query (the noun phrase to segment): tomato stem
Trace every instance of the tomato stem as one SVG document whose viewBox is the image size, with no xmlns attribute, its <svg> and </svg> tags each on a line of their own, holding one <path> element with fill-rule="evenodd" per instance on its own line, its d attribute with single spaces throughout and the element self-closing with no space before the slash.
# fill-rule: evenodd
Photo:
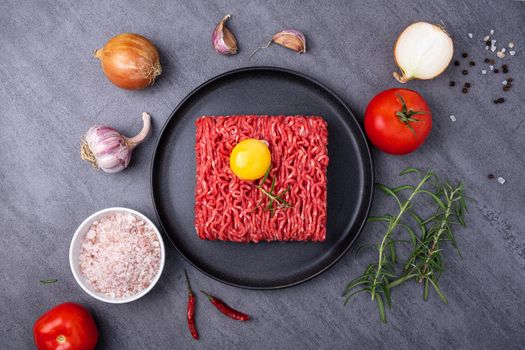
<svg viewBox="0 0 525 350">
<path fill-rule="evenodd" d="M 65 342 L 66 339 L 64 335 L 59 335 L 59 337 L 58 335 L 56 339 L 57 341 L 57 342 L 61 344 Z"/>
<path fill-rule="evenodd" d="M 399 120 L 403 123 L 416 135 L 416 133 L 414 129 L 410 123 L 413 122 L 418 122 L 421 120 L 411 117 L 418 114 L 424 114 L 427 112 L 421 111 L 415 111 L 411 109 L 408 109 L 404 100 L 402 96 L 401 95 L 397 95 L 400 101 L 402 106 L 402 110 L 395 113 L 399 118 Z"/>
</svg>

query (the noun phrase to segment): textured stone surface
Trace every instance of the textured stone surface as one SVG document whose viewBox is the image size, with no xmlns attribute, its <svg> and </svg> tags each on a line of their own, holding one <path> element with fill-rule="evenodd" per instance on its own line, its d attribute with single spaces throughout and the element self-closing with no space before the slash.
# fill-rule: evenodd
<svg viewBox="0 0 525 350">
<path fill-rule="evenodd" d="M 100 349 L 242 348 L 249 349 L 335 349 L 352 348 L 519 349 L 525 341 L 525 241 L 524 232 L 525 178 L 525 125 L 524 92 L 525 2 L 513 1 L 382 1 L 292 2 L 270 1 L 159 1 L 153 4 L 130 1 L 7 1 L 0 2 L 0 161 L 0 296 L 2 349 L 27 349 L 32 347 L 31 327 L 37 316 L 54 305 L 69 300 L 83 303 L 94 313 L 101 332 Z M 373 257 L 366 254 L 355 262 L 355 246 L 337 265 L 319 277 L 298 287 L 270 292 L 247 291 L 223 285 L 190 268 L 170 246 L 165 272 L 157 287 L 145 298 L 127 305 L 108 305 L 92 299 L 76 285 L 68 265 L 68 248 L 73 232 L 82 220 L 95 211 L 112 205 L 135 208 L 155 220 L 149 189 L 149 172 L 154 142 L 162 125 L 178 102 L 197 85 L 224 71 L 248 65 L 275 65 L 295 69 L 320 80 L 345 99 L 361 120 L 368 100 L 378 91 L 400 85 L 393 80 L 392 43 L 404 26 L 416 20 L 443 21 L 455 39 L 457 58 L 464 50 L 478 63 L 466 78 L 453 65 L 435 81 L 408 83 L 425 96 L 434 114 L 434 129 L 422 149 L 404 158 L 374 152 L 378 181 L 390 184 L 400 183 L 396 174 L 406 166 L 430 167 L 454 180 L 463 179 L 472 198 L 467 228 L 456 233 L 462 259 L 446 248 L 446 270 L 440 283 L 450 302 L 446 307 L 432 291 L 429 302 L 423 302 L 421 290 L 409 284 L 393 292 L 394 308 L 388 314 L 388 325 L 380 324 L 375 305 L 363 294 L 343 308 L 340 295 L 346 281 L 357 275 Z M 109 84 L 91 53 L 111 36 L 124 31 L 139 32 L 152 39 L 161 51 L 164 73 L 154 87 L 141 92 L 127 92 Z M 114 177 L 95 172 L 78 157 L 79 138 L 92 124 L 105 122 L 130 135 L 140 129 L 140 112 L 150 111 L 156 125 L 151 139 L 136 150 L 130 169 Z M 245 325 L 225 319 L 200 298 L 197 307 L 197 322 L 203 339 L 198 343 L 190 339 L 185 322 L 185 293 L 182 269 L 188 267 L 194 285 L 217 294 L 256 317 Z M 493 27 L 499 44 L 515 40 L 517 55 L 507 60 L 515 85 L 507 94 L 501 91 L 502 74 L 480 75 L 486 53 L 480 40 Z M 283 27 L 295 27 L 307 33 L 309 53 L 302 55 L 277 47 L 260 52 L 249 62 L 248 53 Z M 240 43 L 241 53 L 233 57 L 217 56 L 209 45 L 212 27 L 228 12 L 234 14 L 230 25 Z M 357 245 L 377 241 L 383 228 L 368 224 Z M 392 208 L 390 201 L 377 194 L 372 212 L 381 213 Z M 469 95 L 447 85 L 450 80 L 473 83 Z M 490 173 L 506 178 L 504 186 L 486 177 Z M 54 285 L 40 285 L 39 278 L 59 278 Z M 490 100 L 504 95 L 508 102 L 495 106 Z"/>
</svg>

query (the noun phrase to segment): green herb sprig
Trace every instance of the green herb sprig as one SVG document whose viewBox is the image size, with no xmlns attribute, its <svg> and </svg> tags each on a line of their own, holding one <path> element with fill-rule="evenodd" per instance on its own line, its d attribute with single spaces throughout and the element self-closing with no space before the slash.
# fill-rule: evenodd
<svg viewBox="0 0 525 350">
<path fill-rule="evenodd" d="M 438 280 L 444 268 L 440 245 L 443 241 L 451 241 L 457 250 L 452 229 L 453 225 L 465 225 L 464 217 L 467 210 L 466 203 L 463 193 L 463 185 L 453 186 L 447 183 L 440 185 L 438 176 L 429 170 L 423 176 L 418 169 L 408 168 L 401 172 L 400 176 L 415 173 L 420 174 L 420 181 L 415 185 L 404 185 L 392 188 L 377 183 L 377 188 L 389 196 L 395 199 L 399 209 L 396 215 L 386 214 L 382 216 L 370 217 L 368 222 L 385 222 L 387 226 L 386 232 L 377 248 L 378 258 L 376 263 L 369 264 L 362 274 L 348 283 L 343 294 L 345 306 L 355 294 L 365 292 L 371 295 L 371 299 L 376 301 L 381 321 L 386 323 L 386 316 L 385 305 L 391 309 L 391 289 L 407 281 L 412 279 L 419 283 L 424 283 L 424 299 L 428 300 L 429 286 L 432 285 L 442 300 L 446 303 L 446 298 L 439 287 Z M 424 193 L 431 198 L 436 207 L 435 214 L 424 220 L 413 210 L 415 198 Z M 412 243 L 412 251 L 404 263 L 402 273 L 396 273 L 399 264 L 396 248 L 397 243 Z M 409 240 L 403 240 L 396 237 L 401 230 L 409 235 Z M 411 227 L 408 218 L 417 224 L 416 230 Z M 401 193 L 406 193 L 406 200 L 401 199 Z"/>
<path fill-rule="evenodd" d="M 271 169 L 271 165 L 269 166 L 265 174 L 256 187 L 268 198 L 268 204 L 264 208 L 265 211 L 270 211 L 270 216 L 273 217 L 275 213 L 275 211 L 278 207 L 283 208 L 292 208 L 291 204 L 286 201 L 283 196 L 290 190 L 290 185 L 284 190 L 278 193 L 275 193 L 275 178 L 272 179 L 271 185 L 269 190 L 264 189 L 263 185 L 267 180 L 269 176 Z M 262 198 L 254 209 L 255 210 L 263 204 L 263 200 Z"/>
<path fill-rule="evenodd" d="M 434 215 L 423 221 L 418 222 L 421 233 L 421 239 L 418 240 L 411 255 L 405 263 L 403 275 L 389 284 L 390 288 L 412 279 L 419 283 L 423 283 L 423 294 L 424 300 L 428 300 L 429 290 L 429 286 L 432 285 L 436 292 L 445 304 L 449 302 L 439 287 L 438 280 L 444 270 L 443 258 L 441 252 L 440 244 L 446 241 L 450 241 L 461 257 L 459 250 L 455 241 L 452 226 L 457 225 L 465 226 L 465 215 L 468 211 L 463 193 L 465 187 L 461 184 L 454 187 L 449 184 L 445 184 L 440 189 L 435 200 L 438 205 L 438 210 Z M 427 225 L 431 226 L 427 230 Z"/>
</svg>

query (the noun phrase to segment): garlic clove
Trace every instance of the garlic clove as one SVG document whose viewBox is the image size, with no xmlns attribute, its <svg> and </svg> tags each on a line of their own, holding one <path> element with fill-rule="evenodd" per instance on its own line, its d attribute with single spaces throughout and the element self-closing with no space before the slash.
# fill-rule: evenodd
<svg viewBox="0 0 525 350">
<path fill-rule="evenodd" d="M 92 164 L 94 168 L 102 170 L 107 173 L 115 173 L 124 170 L 129 164 L 133 149 L 145 139 L 149 133 L 151 126 L 151 118 L 149 114 L 145 112 L 142 114 L 143 128 L 135 137 L 128 138 L 119 133 L 116 129 L 106 125 L 97 125 L 90 128 L 82 140 L 80 152 L 82 159 L 87 161 Z"/>
<path fill-rule="evenodd" d="M 277 33 L 272 37 L 272 41 L 277 44 L 297 52 L 302 53 L 306 52 L 306 40 L 304 34 L 299 31 L 291 29 L 287 29 Z"/>
<path fill-rule="evenodd" d="M 218 24 L 213 32 L 212 37 L 212 44 L 214 48 L 219 54 L 228 55 L 235 55 L 238 51 L 237 42 L 235 37 L 231 31 L 227 28 L 225 24 L 228 19 L 232 16 L 228 13 Z"/>
<path fill-rule="evenodd" d="M 410 80 L 415 79 L 420 79 L 425 80 L 434 78 L 441 74 L 448 66 L 453 56 L 453 42 L 448 33 L 440 26 L 424 22 L 416 22 L 405 28 L 396 41 L 394 48 L 394 55 L 396 64 L 401 69 L 401 74 L 394 72 L 393 75 L 400 83 L 405 83 Z"/>
<path fill-rule="evenodd" d="M 132 150 L 126 145 L 125 141 L 121 137 L 117 142 L 116 138 L 112 141 L 107 142 L 104 146 L 105 147 L 104 151 L 99 152 L 96 157 L 98 166 L 100 169 L 107 173 L 115 173 L 119 172 L 123 170 L 128 166 L 131 159 L 132 154 Z"/>
<path fill-rule="evenodd" d="M 306 52 L 306 41 L 305 37 L 303 33 L 297 30 L 291 29 L 287 29 L 274 34 L 271 40 L 267 44 L 256 49 L 250 54 L 249 58 L 251 58 L 255 53 L 261 49 L 265 49 L 269 47 L 273 42 L 279 45 L 297 52 L 302 53 Z"/>
</svg>

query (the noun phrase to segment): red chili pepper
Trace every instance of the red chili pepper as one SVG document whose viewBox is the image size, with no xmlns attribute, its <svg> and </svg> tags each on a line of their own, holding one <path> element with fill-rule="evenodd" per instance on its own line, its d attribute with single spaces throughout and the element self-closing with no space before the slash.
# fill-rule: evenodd
<svg viewBox="0 0 525 350">
<path fill-rule="evenodd" d="M 187 319 L 188 325 L 190 332 L 194 339 L 198 340 L 200 338 L 199 337 L 195 323 L 194 313 L 195 309 L 195 301 L 196 299 L 190 284 L 187 272 L 184 270 L 187 288 L 188 290 L 188 298 L 187 315 Z"/>
<path fill-rule="evenodd" d="M 220 312 L 229 317 L 235 320 L 242 321 L 246 321 L 250 319 L 250 316 L 232 308 L 225 303 L 221 300 L 201 290 L 201 292 L 207 296 L 207 297 L 211 302 Z"/>
</svg>

